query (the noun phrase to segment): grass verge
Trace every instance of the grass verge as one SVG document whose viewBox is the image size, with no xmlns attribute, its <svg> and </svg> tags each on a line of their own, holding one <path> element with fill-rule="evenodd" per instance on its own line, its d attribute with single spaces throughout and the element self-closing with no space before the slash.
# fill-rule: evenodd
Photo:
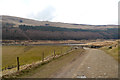
<svg viewBox="0 0 120 80">
<path fill-rule="evenodd" d="M 107 46 L 103 47 L 101 49 L 106 52 L 106 53 L 110 55 L 116 60 L 119 62 L 120 62 L 120 58 L 119 60 L 120 57 L 119 52 L 120 46 L 112 47 L 112 49 L 108 49 L 110 48 Z"/>
</svg>

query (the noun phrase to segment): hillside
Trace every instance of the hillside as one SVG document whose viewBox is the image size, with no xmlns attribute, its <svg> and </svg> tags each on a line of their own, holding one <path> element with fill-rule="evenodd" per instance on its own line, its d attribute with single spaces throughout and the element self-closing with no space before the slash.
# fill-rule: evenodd
<svg viewBox="0 0 120 80">
<path fill-rule="evenodd" d="M 98 29 L 101 30 L 99 29 L 104 30 L 110 28 L 116 28 L 119 26 L 115 25 L 94 25 L 80 24 L 68 23 L 54 22 L 44 21 L 40 21 L 29 19 L 17 17 L 11 16 L 4 16 L 3 14 L 2 19 L 3 24 L 7 24 L 6 23 L 10 24 L 14 24 L 14 27 L 18 27 L 18 25 L 25 25 L 40 26 L 52 26 L 56 27 L 69 28 L 84 29 Z"/>
<path fill-rule="evenodd" d="M 67 23 L 53 22 L 43 21 L 39 21 L 28 19 L 21 18 L 17 17 L 6 16 L 2 16 L 3 30 L 2 28 L 3 32 L 3 39 L 8 40 L 73 40 L 90 39 L 118 39 L 118 30 L 117 25 L 91 25 L 75 24 Z"/>
</svg>

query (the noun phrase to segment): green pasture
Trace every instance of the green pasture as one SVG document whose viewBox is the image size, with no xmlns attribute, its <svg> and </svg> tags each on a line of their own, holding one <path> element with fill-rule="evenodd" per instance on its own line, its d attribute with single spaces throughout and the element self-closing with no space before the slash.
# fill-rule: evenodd
<svg viewBox="0 0 120 80">
<path fill-rule="evenodd" d="M 71 49 L 71 46 L 62 46 L 58 45 L 52 46 L 43 45 L 39 46 L 16 46 L 13 45 L 9 46 L 2 46 L 2 66 L 3 68 L 6 67 L 14 65 L 16 65 L 16 57 L 19 57 L 20 59 L 20 65 L 28 64 L 34 62 L 41 60 L 42 56 L 43 51 L 44 52 L 44 56 L 46 57 L 50 55 L 53 55 L 54 49 L 55 51 L 55 53 L 58 54 L 62 54 Z"/>
</svg>

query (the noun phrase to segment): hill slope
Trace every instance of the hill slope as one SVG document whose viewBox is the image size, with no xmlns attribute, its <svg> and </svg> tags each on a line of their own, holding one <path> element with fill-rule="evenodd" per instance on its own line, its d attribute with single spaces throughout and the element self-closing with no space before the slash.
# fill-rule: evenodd
<svg viewBox="0 0 120 80">
<path fill-rule="evenodd" d="M 14 40 L 27 40 L 25 39 L 30 40 L 73 40 L 90 39 L 118 39 L 118 30 L 117 25 L 91 25 L 75 24 L 66 23 L 54 22 L 42 21 L 38 21 L 34 20 L 21 18 L 17 17 L 6 16 L 2 16 L 3 30 L 2 28 L 3 32 L 3 39 Z"/>
<path fill-rule="evenodd" d="M 119 26 L 115 25 L 94 25 L 80 24 L 65 23 L 58 22 L 54 22 L 44 21 L 40 21 L 29 19 L 22 18 L 18 17 L 8 16 L 2 16 L 2 21 L 5 25 L 6 23 L 15 24 L 14 27 L 18 27 L 18 25 L 24 25 L 25 23 L 25 25 L 40 26 L 52 26 L 56 27 L 69 28 L 84 29 L 102 29 L 102 30 L 110 28 L 116 28 Z"/>
</svg>

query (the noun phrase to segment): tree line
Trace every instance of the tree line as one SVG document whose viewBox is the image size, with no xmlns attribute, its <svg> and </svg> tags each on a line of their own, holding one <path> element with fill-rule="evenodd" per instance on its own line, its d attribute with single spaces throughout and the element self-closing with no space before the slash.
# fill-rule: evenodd
<svg viewBox="0 0 120 80">
<path fill-rule="evenodd" d="M 118 36 L 118 30 L 117 28 L 113 28 L 105 30 L 90 30 L 78 29 L 68 28 L 64 28 L 49 26 L 33 26 L 23 25 L 19 25 L 19 27 L 3 27 L 3 39 L 12 40 L 75 40 L 90 39 L 116 39 L 120 38 Z"/>
</svg>

